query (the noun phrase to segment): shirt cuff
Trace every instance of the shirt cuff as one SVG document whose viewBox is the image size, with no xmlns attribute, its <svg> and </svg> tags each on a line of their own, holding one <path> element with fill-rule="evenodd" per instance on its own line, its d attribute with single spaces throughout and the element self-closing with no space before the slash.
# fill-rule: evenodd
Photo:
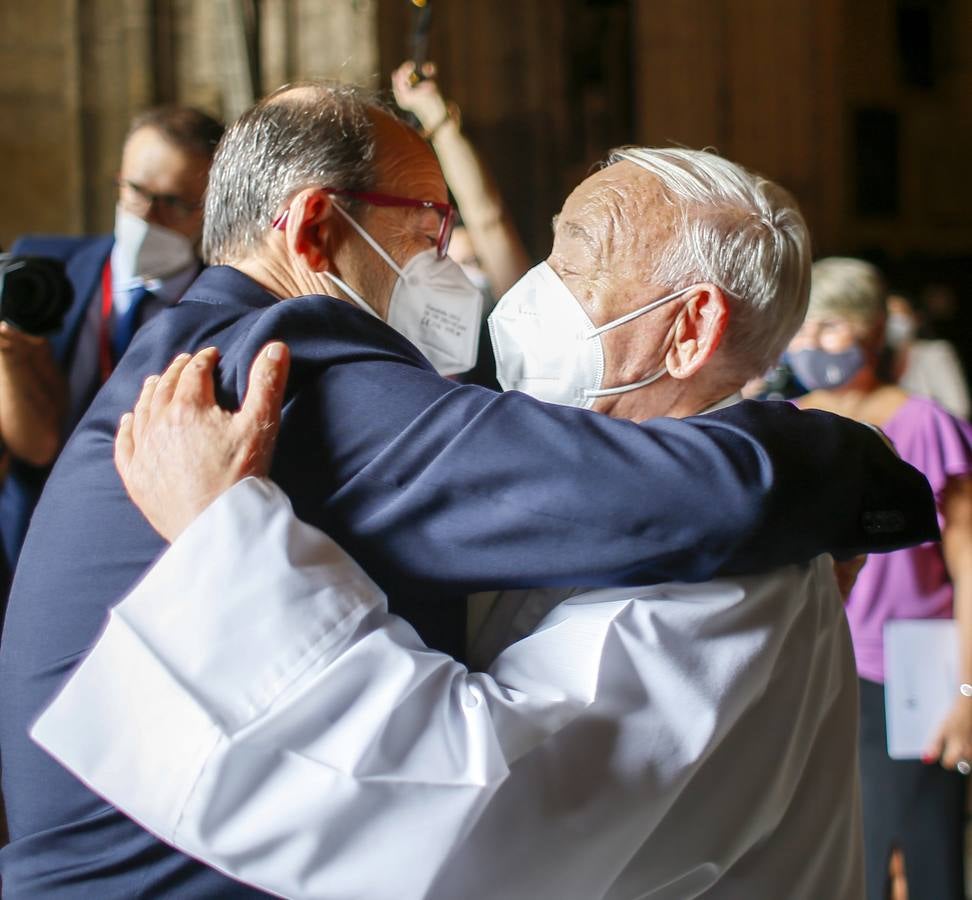
<svg viewBox="0 0 972 900">
<path fill-rule="evenodd" d="M 156 809 L 167 823 L 178 813 L 197 773 L 219 740 L 243 728 L 262 715 L 311 668 L 325 665 L 342 651 L 366 614 L 386 605 L 383 593 L 348 555 L 323 533 L 297 520 L 286 496 L 272 482 L 248 477 L 216 500 L 179 536 L 130 594 L 111 611 L 106 629 L 86 659 L 32 729 L 32 737 L 97 792 L 100 783 L 117 785 L 120 776 L 143 808 Z M 178 770 L 168 771 L 167 758 L 177 743 Z M 151 760 L 143 757 L 147 747 L 159 747 Z M 127 717 L 124 730 L 114 727 L 122 713 Z M 233 574 L 233 592 L 222 589 Z M 246 562 L 247 577 L 237 577 Z"/>
<path fill-rule="evenodd" d="M 210 505 L 171 546 L 128 597 L 110 615 L 123 621 L 176 678 L 197 695 L 197 701 L 231 734 L 265 712 L 269 705 L 303 673 L 308 665 L 326 663 L 339 652 L 365 614 L 386 602 L 382 591 L 332 539 L 297 519 L 287 498 L 272 482 L 248 477 Z M 223 588 L 228 581 L 233 584 L 232 594 Z"/>
</svg>

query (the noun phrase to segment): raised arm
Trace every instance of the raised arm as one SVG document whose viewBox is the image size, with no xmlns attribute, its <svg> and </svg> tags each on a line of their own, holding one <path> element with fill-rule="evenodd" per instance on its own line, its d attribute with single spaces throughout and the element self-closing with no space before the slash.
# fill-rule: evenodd
<svg viewBox="0 0 972 900">
<path fill-rule="evenodd" d="M 425 66 L 426 79 L 413 84 L 410 79 L 415 69 L 415 64 L 408 60 L 391 75 L 395 100 L 401 108 L 414 114 L 421 124 L 438 158 L 445 177 L 489 282 L 494 297 L 499 298 L 521 277 L 531 264 L 518 232 L 505 208 L 498 189 L 472 144 L 462 132 L 460 115 L 455 105 L 446 103 L 434 78 L 436 68 L 430 63 Z"/>
</svg>

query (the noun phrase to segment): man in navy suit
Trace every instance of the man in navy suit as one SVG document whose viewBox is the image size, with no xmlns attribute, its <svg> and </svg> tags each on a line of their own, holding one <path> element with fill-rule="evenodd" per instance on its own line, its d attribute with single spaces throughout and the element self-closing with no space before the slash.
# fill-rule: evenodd
<svg viewBox="0 0 972 900">
<path fill-rule="evenodd" d="M 253 357 L 270 339 L 284 339 L 292 349 L 292 372 L 272 476 L 290 496 L 298 516 L 328 531 L 351 552 L 431 646 L 462 656 L 465 606 L 456 597 L 478 589 L 542 585 L 606 585 L 708 580 L 717 572 L 751 571 L 832 551 L 844 555 L 933 537 L 933 513 L 926 484 L 868 429 L 820 414 L 808 416 L 785 404 L 740 404 L 704 417 L 636 424 L 510 392 L 501 394 L 444 380 L 432 367 L 454 371 L 468 356 L 480 310 L 444 258 L 451 215 L 441 173 L 425 141 L 352 88 L 303 86 L 275 94 L 241 117 L 228 133 L 213 164 L 207 201 L 204 249 L 210 263 L 181 303 L 142 329 L 67 445 L 37 508 L 14 583 L 0 653 L 0 747 L 12 842 L 0 854 L 6 897 L 250 896 L 253 892 L 158 842 L 72 778 L 27 739 L 28 728 L 96 638 L 109 607 L 129 589 L 165 545 L 126 496 L 111 459 L 115 427 L 146 377 L 162 370 L 176 353 L 214 345 L 222 353 L 218 392 L 223 405 L 238 406 Z M 689 303 L 704 279 L 688 271 L 688 285 L 642 284 L 646 304 L 676 291 Z M 775 210 L 758 232 L 776 247 Z M 726 219 L 722 240 L 735 239 L 735 223 Z"/>
<path fill-rule="evenodd" d="M 196 249 L 202 233 L 203 198 L 212 157 L 223 130 L 220 123 L 197 109 L 176 106 L 151 109 L 133 119 L 124 143 L 118 179 L 118 202 L 113 234 L 89 237 L 29 236 L 18 239 L 11 250 L 15 254 L 53 257 L 64 262 L 75 296 L 61 329 L 48 340 L 22 335 L 7 323 L 0 324 L 0 438 L 11 453 L 12 469 L 0 492 L 0 532 L 3 552 L 11 568 L 15 565 L 33 508 L 65 436 L 73 430 L 139 325 L 179 299 L 201 268 Z M 12 411 L 21 413 L 14 421 L 9 418 Z"/>
</svg>

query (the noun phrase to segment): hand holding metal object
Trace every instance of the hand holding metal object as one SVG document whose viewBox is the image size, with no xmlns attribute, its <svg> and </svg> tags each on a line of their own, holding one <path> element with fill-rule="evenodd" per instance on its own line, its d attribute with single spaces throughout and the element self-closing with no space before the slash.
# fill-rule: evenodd
<svg viewBox="0 0 972 900">
<path fill-rule="evenodd" d="M 412 59 L 415 65 L 414 71 L 409 77 L 410 82 L 413 86 L 423 80 L 426 76 L 423 72 L 428 55 L 428 39 L 431 23 L 431 0 L 409 0 L 416 9 L 415 16 L 415 24 L 412 36 Z"/>
</svg>

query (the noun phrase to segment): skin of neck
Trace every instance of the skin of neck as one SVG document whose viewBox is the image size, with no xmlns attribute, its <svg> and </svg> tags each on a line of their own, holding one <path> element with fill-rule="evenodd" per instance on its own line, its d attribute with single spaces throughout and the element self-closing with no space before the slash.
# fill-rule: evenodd
<svg viewBox="0 0 972 900">
<path fill-rule="evenodd" d="M 745 380 L 720 340 L 727 317 L 721 317 L 722 324 L 706 328 L 713 316 L 719 316 L 720 303 L 714 301 L 700 313 L 701 300 L 692 292 L 640 317 L 604 333 L 605 373 L 602 382 L 606 388 L 636 383 L 665 368 L 660 378 L 640 388 L 599 398 L 591 408 L 613 417 L 639 421 L 662 416 L 681 418 L 699 414 L 741 388 Z M 603 308 L 595 312 L 603 321 L 616 319 L 637 308 L 643 296 L 639 291 L 613 290 L 609 287 L 600 298 Z M 594 303 L 586 301 L 588 309 L 594 310 Z"/>
<path fill-rule="evenodd" d="M 316 293 L 308 284 L 310 273 L 304 274 L 295 271 L 283 254 L 268 250 L 263 253 L 230 263 L 234 269 L 238 269 L 280 300 Z"/>
<path fill-rule="evenodd" d="M 656 382 L 623 394 L 616 394 L 610 397 L 601 397 L 594 406 L 595 410 L 616 419 L 629 419 L 633 422 L 641 422 L 661 416 L 678 419 L 697 415 L 740 389 L 742 384 L 727 384 L 719 388 L 700 388 L 677 381 L 670 386 L 662 384 L 669 376 L 663 376 Z"/>
<path fill-rule="evenodd" d="M 683 418 L 699 414 L 739 390 L 744 383 L 737 379 L 713 378 L 705 369 L 716 369 L 718 365 L 714 359 L 713 364 L 702 370 L 696 375 L 686 379 L 676 379 L 667 373 L 654 383 L 625 393 L 599 398 L 592 409 L 610 416 L 638 422 L 657 417 Z M 605 384 L 609 384 L 608 377 L 614 373 L 606 373 Z"/>
<path fill-rule="evenodd" d="M 279 299 L 286 299 L 300 296 L 322 293 L 322 278 L 317 274 L 293 265 L 284 248 L 279 242 L 277 246 L 265 246 L 260 252 L 244 259 L 231 262 L 232 266 L 245 274 Z"/>
</svg>

